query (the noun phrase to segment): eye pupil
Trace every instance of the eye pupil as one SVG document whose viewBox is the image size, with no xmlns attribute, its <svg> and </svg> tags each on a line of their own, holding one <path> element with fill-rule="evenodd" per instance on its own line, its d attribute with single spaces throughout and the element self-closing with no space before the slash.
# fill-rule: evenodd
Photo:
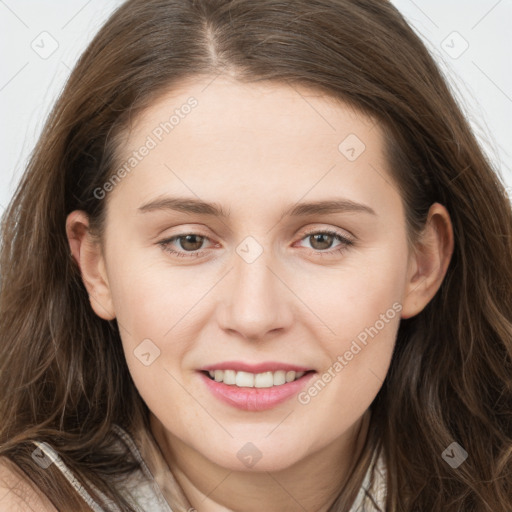
<svg viewBox="0 0 512 512">
<path fill-rule="evenodd" d="M 191 234 L 180 237 L 180 244 L 181 246 L 184 250 L 195 251 L 200 249 L 202 245 L 203 240 L 202 239 L 203 237 L 197 235 Z M 192 247 L 187 247 L 186 244 L 190 242 L 192 245 Z M 185 244 L 184 246 L 183 240 L 185 240 Z"/>
<path fill-rule="evenodd" d="M 315 242 L 311 244 L 314 249 L 321 250 L 327 249 L 331 246 L 333 239 L 333 235 L 321 233 L 320 233 L 318 234 L 311 235 L 311 237 L 309 237 L 316 241 Z M 320 247 L 317 246 L 317 237 L 321 238 L 320 239 Z M 322 244 L 322 239 L 324 239 L 323 243 Z M 324 240 L 327 239 L 327 241 Z"/>
</svg>

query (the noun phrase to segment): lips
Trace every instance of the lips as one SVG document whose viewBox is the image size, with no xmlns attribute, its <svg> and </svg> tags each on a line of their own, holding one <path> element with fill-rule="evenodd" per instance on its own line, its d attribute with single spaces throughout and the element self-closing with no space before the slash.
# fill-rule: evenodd
<svg viewBox="0 0 512 512">
<path fill-rule="evenodd" d="M 201 368 L 199 372 L 202 380 L 213 396 L 223 402 L 240 409 L 248 411 L 262 411 L 272 408 L 296 395 L 306 384 L 316 372 L 307 367 L 275 362 L 271 362 L 256 364 L 251 364 L 240 362 L 224 362 Z"/>
<path fill-rule="evenodd" d="M 264 362 L 256 364 L 252 364 L 236 361 L 228 361 L 207 366 L 200 368 L 200 371 L 228 370 L 241 371 L 256 374 L 270 371 L 273 372 L 281 370 L 287 371 L 304 372 L 309 371 L 313 369 L 307 367 L 278 362 Z"/>
</svg>

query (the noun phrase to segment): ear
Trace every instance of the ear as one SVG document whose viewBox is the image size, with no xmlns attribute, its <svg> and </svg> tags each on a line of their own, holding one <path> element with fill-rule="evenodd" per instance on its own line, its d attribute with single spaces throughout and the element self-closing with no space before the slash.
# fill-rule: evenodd
<svg viewBox="0 0 512 512">
<path fill-rule="evenodd" d="M 420 239 L 409 257 L 408 273 L 403 302 L 402 318 L 410 318 L 421 312 L 434 296 L 440 287 L 445 276 L 454 250 L 453 230 L 451 220 L 448 212 L 444 206 L 439 203 L 435 203 L 430 207 L 425 227 Z"/>
<path fill-rule="evenodd" d="M 90 304 L 92 308 L 98 316 L 106 320 L 111 320 L 115 318 L 115 313 L 110 288 L 108 281 L 105 262 L 100 243 L 92 236 L 89 230 L 89 222 L 87 212 L 76 210 L 69 214 L 66 221 L 66 232 L 72 255 L 80 268 L 82 279 L 89 295 Z"/>
</svg>

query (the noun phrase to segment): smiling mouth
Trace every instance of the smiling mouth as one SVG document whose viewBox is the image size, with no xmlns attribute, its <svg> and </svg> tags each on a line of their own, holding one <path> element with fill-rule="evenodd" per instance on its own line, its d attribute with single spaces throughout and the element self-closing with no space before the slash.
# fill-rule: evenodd
<svg viewBox="0 0 512 512">
<path fill-rule="evenodd" d="M 278 387 L 297 380 L 310 373 L 314 373 L 314 370 L 297 372 L 280 370 L 275 372 L 269 371 L 255 374 L 250 372 L 230 370 L 212 370 L 202 372 L 212 380 L 231 386 L 243 388 L 265 388 Z"/>
</svg>

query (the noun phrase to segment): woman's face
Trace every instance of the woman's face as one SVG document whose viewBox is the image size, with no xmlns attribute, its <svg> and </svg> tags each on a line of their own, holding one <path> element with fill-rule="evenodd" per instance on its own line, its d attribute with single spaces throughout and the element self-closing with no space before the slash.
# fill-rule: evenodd
<svg viewBox="0 0 512 512">
<path fill-rule="evenodd" d="M 303 88 L 264 83 L 245 85 L 221 76 L 183 85 L 150 107 L 136 122 L 120 154 L 119 179 L 94 192 L 100 197 L 107 190 L 108 210 L 104 250 L 99 268 L 106 284 L 89 285 L 92 306 L 102 318 L 117 318 L 129 369 L 140 394 L 158 422 L 172 438 L 215 463 L 233 470 L 248 469 L 257 460 L 257 470 L 284 469 L 346 436 L 373 402 L 387 373 L 401 316 L 420 305 L 407 302 L 416 265 L 407 247 L 405 218 L 400 195 L 393 183 L 384 156 L 380 126 L 346 106 Z"/>
</svg>

